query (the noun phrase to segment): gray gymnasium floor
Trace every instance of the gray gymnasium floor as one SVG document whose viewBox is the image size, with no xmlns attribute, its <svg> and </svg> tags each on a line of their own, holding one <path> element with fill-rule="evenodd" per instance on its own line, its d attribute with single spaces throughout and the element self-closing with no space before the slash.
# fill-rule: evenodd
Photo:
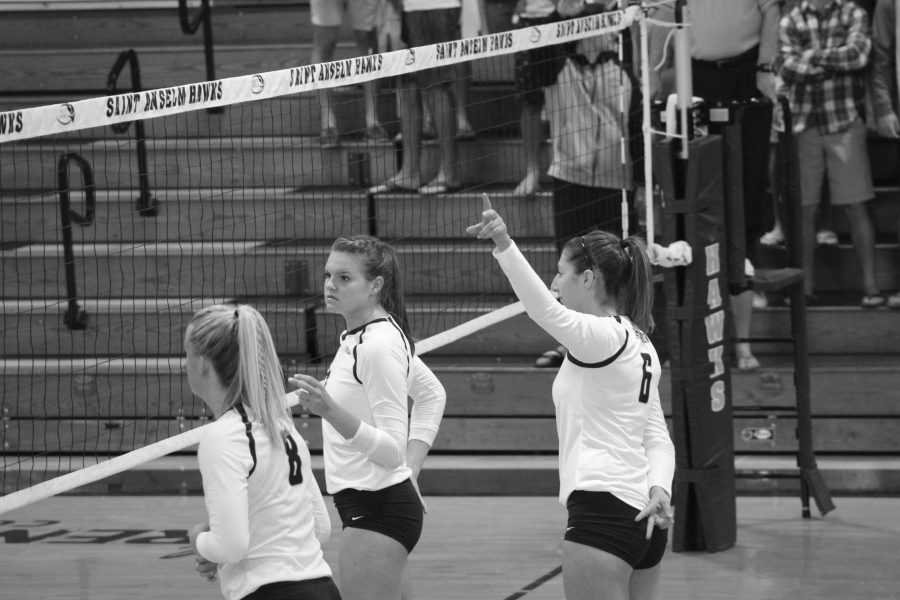
<svg viewBox="0 0 900 600">
<path fill-rule="evenodd" d="M 193 571 L 193 559 L 185 553 L 184 530 L 205 517 L 202 496 L 70 496 L 52 498 L 0 516 L 1 561 L 0 572 L 0 599 L 160 600 L 221 598 L 217 586 L 201 580 Z M 813 519 L 803 520 L 797 497 L 739 497 L 738 502 L 738 545 L 722 553 L 667 553 L 660 599 L 709 600 L 900 599 L 900 498 L 836 497 L 837 509 L 822 519 L 813 507 Z M 430 497 L 424 535 L 411 560 L 416 596 L 419 600 L 563 600 L 562 576 L 558 572 L 564 511 L 552 497 Z M 337 529 L 326 549 L 328 560 L 336 566 Z"/>
</svg>

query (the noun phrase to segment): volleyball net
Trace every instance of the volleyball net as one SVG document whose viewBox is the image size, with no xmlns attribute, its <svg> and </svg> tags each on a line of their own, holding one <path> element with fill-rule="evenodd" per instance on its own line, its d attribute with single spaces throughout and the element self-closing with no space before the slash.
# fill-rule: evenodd
<svg viewBox="0 0 900 600">
<path fill-rule="evenodd" d="M 645 109 L 629 97 L 647 89 L 647 69 L 636 68 L 636 33 L 644 12 L 633 5 L 620 10 L 426 46 L 236 77 L 0 112 L 0 213 L 2 217 L 3 423 L 1 511 L 89 483 L 172 452 L 189 452 L 209 418 L 202 401 L 191 395 L 183 371 L 183 333 L 192 314 L 204 305 L 225 302 L 253 303 L 268 321 L 286 372 L 322 373 L 334 351 L 343 323 L 323 311 L 320 280 L 332 240 L 341 235 L 366 232 L 392 242 L 398 250 L 411 319 L 420 352 L 444 356 L 533 354 L 535 349 L 514 336 L 497 339 L 471 335 L 522 312 L 486 247 L 465 237 L 465 228 L 480 217 L 482 193 L 488 193 L 535 269 L 549 282 L 556 270 L 556 229 L 584 214 L 562 215 L 555 198 L 574 186 L 604 189 L 607 214 L 593 216 L 600 227 L 641 235 L 631 190 L 640 144 L 648 144 Z M 423 185 L 434 179 L 441 165 L 441 142 L 429 138 L 427 121 L 442 117 L 425 111 L 425 139 L 418 150 L 405 144 L 396 92 L 409 77 L 436 67 L 471 79 L 466 108 L 475 135 L 457 139 L 456 179 L 446 194 L 371 189 L 397 175 L 406 152 L 419 152 Z M 556 71 L 555 83 L 540 91 L 543 141 L 538 148 L 543 192 L 523 199 L 512 192 L 525 175 L 527 157 L 520 130 L 523 96 L 516 84 L 517 54 L 528 52 L 532 70 L 541 59 L 536 49 L 555 49 L 545 67 Z M 342 128 L 336 145 L 321 138 L 319 98 L 329 89 Z M 377 109 L 388 136 L 373 139 L 365 119 L 363 84 L 375 84 Z M 629 122 L 637 122 L 638 151 L 630 148 Z"/>
</svg>

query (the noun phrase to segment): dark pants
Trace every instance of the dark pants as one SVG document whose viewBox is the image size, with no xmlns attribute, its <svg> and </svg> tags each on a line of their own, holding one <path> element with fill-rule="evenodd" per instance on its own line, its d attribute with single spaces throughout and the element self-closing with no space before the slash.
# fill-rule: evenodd
<svg viewBox="0 0 900 600">
<path fill-rule="evenodd" d="M 562 247 L 573 237 L 584 234 L 594 229 L 599 229 L 613 233 L 621 237 L 622 233 L 622 217 L 621 210 L 622 190 L 580 185 L 553 178 L 553 215 L 556 245 L 558 253 L 562 252 Z M 628 191 L 629 218 L 634 224 L 633 209 L 633 193 Z"/>
<path fill-rule="evenodd" d="M 771 107 L 761 109 L 745 110 L 741 123 L 741 143 L 743 162 L 743 208 L 745 241 L 747 257 L 753 262 L 755 257 L 755 243 L 772 223 L 771 202 L 767 201 L 768 163 L 772 114 Z M 763 98 L 756 85 L 756 72 L 757 54 L 754 50 L 740 56 L 734 64 L 719 67 L 702 61 L 692 61 L 693 94 L 702 98 L 710 105 L 716 103 L 744 102 Z"/>
</svg>

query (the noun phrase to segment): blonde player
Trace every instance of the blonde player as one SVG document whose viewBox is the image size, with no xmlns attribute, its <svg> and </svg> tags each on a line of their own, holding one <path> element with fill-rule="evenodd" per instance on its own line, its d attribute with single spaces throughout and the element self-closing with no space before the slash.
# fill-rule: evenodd
<svg viewBox="0 0 900 600">
<path fill-rule="evenodd" d="M 285 401 L 284 380 L 268 327 L 260 314 L 253 307 L 216 305 L 199 310 L 188 324 L 184 345 L 187 356 L 187 376 L 191 391 L 204 400 L 217 419 L 199 443 L 198 456 L 209 522 L 196 525 L 190 532 L 190 543 L 198 557 L 198 571 L 210 580 L 218 579 L 226 600 L 291 598 L 301 600 L 340 600 L 340 596 L 320 544 L 330 536 L 330 523 L 324 501 L 312 473 L 310 456 L 306 443 L 295 428 Z"/>
<path fill-rule="evenodd" d="M 424 507 L 415 482 L 417 474 L 433 442 L 443 413 L 445 393 L 437 378 L 415 354 L 407 321 L 396 253 L 391 246 L 373 237 L 360 236 L 336 239 L 326 263 L 324 289 L 326 310 L 342 315 L 347 326 L 324 383 L 299 373 L 288 381 L 296 387 L 300 403 L 322 418 L 326 484 L 328 492 L 332 494 L 344 527 L 340 543 L 340 588 L 345 600 L 399 600 L 409 553 L 413 550 L 422 532 Z M 414 398 L 413 413 L 408 417 L 408 396 Z"/>
<path fill-rule="evenodd" d="M 551 289 L 559 294 L 559 302 L 528 263 L 507 232 L 506 225 L 485 196 L 481 221 L 466 230 L 470 235 L 495 242 L 494 254 L 530 317 L 569 350 L 552 387 L 559 436 L 560 500 L 569 510 L 563 548 L 563 576 L 567 600 L 633 600 L 653 598 L 658 580 L 660 563 L 667 541 L 666 529 L 671 522 L 670 494 L 674 468 L 674 450 L 662 413 L 658 391 L 660 368 L 657 354 L 646 334 L 652 327 L 652 286 L 650 264 L 642 241 L 632 237 L 622 240 L 612 233 L 596 231 L 572 239 L 564 245 Z"/>
</svg>

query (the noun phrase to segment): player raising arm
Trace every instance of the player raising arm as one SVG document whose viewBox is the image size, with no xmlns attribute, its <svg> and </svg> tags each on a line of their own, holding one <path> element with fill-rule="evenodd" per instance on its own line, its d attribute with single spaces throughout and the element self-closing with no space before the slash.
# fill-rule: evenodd
<svg viewBox="0 0 900 600">
<path fill-rule="evenodd" d="M 551 289 L 559 295 L 559 302 L 537 275 L 508 234 L 506 225 L 486 196 L 480 222 L 466 229 L 471 236 L 494 241 L 494 255 L 531 318 L 569 351 L 554 380 L 552 391 L 559 439 L 560 499 L 569 512 L 562 553 L 564 586 L 567 600 L 634 600 L 653 597 L 659 577 L 659 567 L 667 542 L 667 528 L 672 521 L 670 498 L 674 467 L 674 449 L 664 420 L 658 392 L 660 369 L 657 354 L 646 334 L 653 327 L 651 312 L 653 299 L 650 265 L 643 242 L 633 236 L 622 240 L 614 234 L 596 230 L 569 240 L 563 247 Z"/>
</svg>

